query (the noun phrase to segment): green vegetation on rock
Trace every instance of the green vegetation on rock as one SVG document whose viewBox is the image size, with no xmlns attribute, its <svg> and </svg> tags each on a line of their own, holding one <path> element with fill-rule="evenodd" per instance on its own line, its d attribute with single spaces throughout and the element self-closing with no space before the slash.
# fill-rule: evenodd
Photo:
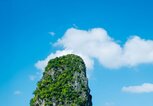
<svg viewBox="0 0 153 106">
<path fill-rule="evenodd" d="M 38 82 L 36 90 L 34 92 L 34 96 L 31 100 L 30 102 L 30 106 L 92 106 L 90 91 L 88 85 L 88 81 L 86 75 L 86 68 L 84 63 L 82 59 L 78 56 L 71 54 L 68 55 L 60 57 L 56 57 L 56 58 L 49 61 L 47 66 L 44 71 L 42 79 Z"/>
</svg>

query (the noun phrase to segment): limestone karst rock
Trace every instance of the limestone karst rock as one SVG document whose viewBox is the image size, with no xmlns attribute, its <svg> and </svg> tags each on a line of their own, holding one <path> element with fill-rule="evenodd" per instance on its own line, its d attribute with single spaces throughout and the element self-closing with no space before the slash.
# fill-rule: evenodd
<svg viewBox="0 0 153 106">
<path fill-rule="evenodd" d="M 77 56 L 73 54 L 69 54 L 61 57 L 56 57 L 56 58 L 49 61 L 47 66 L 44 71 L 42 79 L 38 82 L 36 90 L 34 92 L 34 96 L 31 100 L 30 102 L 30 106 L 92 106 L 91 96 L 90 94 L 90 90 L 88 86 L 88 80 L 86 76 L 86 68 L 84 63 L 81 57 Z"/>
</svg>

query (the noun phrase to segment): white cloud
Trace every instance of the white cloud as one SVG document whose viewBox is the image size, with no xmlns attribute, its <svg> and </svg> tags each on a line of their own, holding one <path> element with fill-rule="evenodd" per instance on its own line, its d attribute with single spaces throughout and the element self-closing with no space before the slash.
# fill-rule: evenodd
<svg viewBox="0 0 153 106">
<path fill-rule="evenodd" d="M 18 90 L 16 90 L 15 92 L 14 90 L 14 95 L 21 95 L 22 92 Z"/>
<path fill-rule="evenodd" d="M 49 60 L 56 57 L 57 56 L 61 56 L 66 54 L 73 53 L 78 55 L 82 57 L 84 60 L 88 70 L 93 69 L 94 61 L 95 59 L 98 60 L 101 65 L 107 68 L 114 68 L 127 67 L 131 67 L 136 66 L 140 64 L 153 63 L 153 40 L 145 40 L 137 36 L 134 36 L 127 40 L 124 45 L 120 45 L 116 42 L 108 35 L 107 31 L 101 28 L 95 28 L 87 31 L 85 30 L 81 30 L 74 28 L 70 28 L 65 32 L 64 36 L 57 41 L 54 45 L 57 46 L 62 46 L 64 50 L 56 51 L 55 53 L 51 53 L 47 58 L 43 60 L 39 60 L 35 65 L 37 68 L 43 70 Z"/>
<path fill-rule="evenodd" d="M 144 84 L 136 86 L 131 86 L 123 87 L 122 90 L 124 92 L 137 93 L 146 93 L 153 92 L 153 84 L 151 83 L 144 83 Z"/>
<path fill-rule="evenodd" d="M 139 38 L 141 37 L 135 36 L 133 38 L 129 39 L 126 43 L 124 48 L 123 49 L 124 53 L 124 57 L 126 60 L 125 59 L 125 64 L 129 64 L 129 65 L 133 66 L 144 63 L 153 63 L 153 40 L 146 40 Z"/>
<path fill-rule="evenodd" d="M 53 36 L 55 35 L 55 32 L 49 32 L 50 35 Z"/>
</svg>

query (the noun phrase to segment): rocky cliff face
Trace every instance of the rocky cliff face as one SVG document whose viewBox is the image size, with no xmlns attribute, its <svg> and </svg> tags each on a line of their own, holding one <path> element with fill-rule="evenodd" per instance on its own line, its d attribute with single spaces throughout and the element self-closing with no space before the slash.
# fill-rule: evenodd
<svg viewBox="0 0 153 106">
<path fill-rule="evenodd" d="M 68 55 L 59 57 L 58 57 L 49 61 L 47 66 L 43 74 L 43 75 L 42 79 L 38 82 L 36 90 L 34 92 L 34 96 L 31 100 L 30 102 L 30 106 L 92 106 L 90 91 L 88 85 L 88 80 L 86 76 L 86 70 L 85 65 L 82 59 L 78 56 L 71 54 Z"/>
</svg>

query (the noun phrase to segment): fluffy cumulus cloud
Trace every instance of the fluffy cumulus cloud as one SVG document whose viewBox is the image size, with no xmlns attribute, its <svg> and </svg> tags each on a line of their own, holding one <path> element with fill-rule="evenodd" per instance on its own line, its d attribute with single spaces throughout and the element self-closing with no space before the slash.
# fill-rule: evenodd
<svg viewBox="0 0 153 106">
<path fill-rule="evenodd" d="M 144 83 L 144 84 L 136 86 L 131 86 L 123 87 L 122 90 L 124 92 L 137 93 L 148 93 L 153 92 L 153 84 L 151 83 Z"/>
<path fill-rule="evenodd" d="M 147 40 L 143 39 L 138 36 L 134 36 L 129 38 L 122 47 L 120 44 L 119 44 L 108 35 L 107 31 L 101 28 L 96 28 L 89 30 L 81 30 L 74 28 L 69 28 L 65 33 L 62 38 L 61 38 L 53 45 L 55 46 L 59 46 L 63 47 L 63 50 L 59 50 L 54 53 L 51 53 L 46 59 L 42 60 L 39 61 L 35 64 L 37 68 L 43 70 L 49 60 L 56 57 L 72 53 L 76 54 L 82 57 L 85 62 L 86 65 L 88 70 L 94 69 L 93 68 L 94 64 L 94 60 L 98 60 L 101 65 L 107 68 L 111 68 L 114 69 L 122 67 L 131 67 L 136 66 L 140 64 L 153 63 L 153 40 Z"/>
</svg>

